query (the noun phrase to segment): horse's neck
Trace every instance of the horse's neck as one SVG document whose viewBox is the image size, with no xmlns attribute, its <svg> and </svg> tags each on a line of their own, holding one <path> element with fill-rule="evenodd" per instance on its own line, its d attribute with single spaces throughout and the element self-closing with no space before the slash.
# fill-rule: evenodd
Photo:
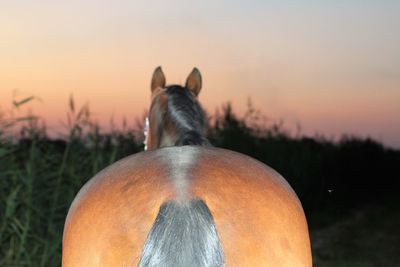
<svg viewBox="0 0 400 267">
<path fill-rule="evenodd" d="M 161 135 L 159 141 L 158 147 L 179 146 L 189 145 L 204 146 L 210 146 L 210 144 L 204 133 L 202 131 L 186 129 L 175 129 L 172 131 L 167 131 L 163 130 Z"/>
<path fill-rule="evenodd" d="M 209 146 L 210 144 L 208 140 L 203 133 L 197 131 L 191 130 L 186 131 L 182 132 L 175 143 L 176 146 L 191 145 L 205 146 Z"/>
</svg>

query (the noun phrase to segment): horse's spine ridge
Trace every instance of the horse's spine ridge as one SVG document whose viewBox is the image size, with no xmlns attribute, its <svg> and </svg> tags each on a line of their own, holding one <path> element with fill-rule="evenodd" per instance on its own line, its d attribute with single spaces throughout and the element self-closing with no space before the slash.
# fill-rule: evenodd
<svg viewBox="0 0 400 267">
<path fill-rule="evenodd" d="M 170 201 L 163 204 L 160 209 L 154 224 L 146 239 L 139 264 L 139 267 L 171 266 L 178 267 L 189 266 L 210 267 L 208 266 L 217 267 L 224 265 L 223 252 L 211 213 L 204 201 L 199 199 L 184 202 Z"/>
</svg>

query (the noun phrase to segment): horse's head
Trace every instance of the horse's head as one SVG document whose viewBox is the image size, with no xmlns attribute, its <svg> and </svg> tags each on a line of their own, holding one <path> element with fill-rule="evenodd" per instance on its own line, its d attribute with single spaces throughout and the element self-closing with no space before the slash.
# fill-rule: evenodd
<svg viewBox="0 0 400 267">
<path fill-rule="evenodd" d="M 146 119 L 146 129 L 145 133 L 146 137 L 145 144 L 146 148 L 150 150 L 166 146 L 183 145 L 207 145 L 208 143 L 204 136 L 206 121 L 203 110 L 198 102 L 197 97 L 201 89 L 202 83 L 200 72 L 197 68 L 194 68 L 187 78 L 185 86 L 175 85 L 166 86 L 166 80 L 161 67 L 157 67 L 154 72 L 151 83 L 152 100 L 148 116 Z"/>
</svg>

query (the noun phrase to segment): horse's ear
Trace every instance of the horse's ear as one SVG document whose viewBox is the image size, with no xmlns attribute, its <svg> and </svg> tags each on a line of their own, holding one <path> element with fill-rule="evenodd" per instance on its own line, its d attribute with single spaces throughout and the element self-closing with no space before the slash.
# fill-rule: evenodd
<svg viewBox="0 0 400 267">
<path fill-rule="evenodd" d="M 202 80 L 200 72 L 197 68 L 194 68 L 187 78 L 185 87 L 187 88 L 196 96 L 198 95 L 201 89 L 202 85 Z"/>
<path fill-rule="evenodd" d="M 164 88 L 166 83 L 166 80 L 163 72 L 161 68 L 161 65 L 154 70 L 151 82 L 151 89 L 152 93 L 156 88 Z"/>
</svg>

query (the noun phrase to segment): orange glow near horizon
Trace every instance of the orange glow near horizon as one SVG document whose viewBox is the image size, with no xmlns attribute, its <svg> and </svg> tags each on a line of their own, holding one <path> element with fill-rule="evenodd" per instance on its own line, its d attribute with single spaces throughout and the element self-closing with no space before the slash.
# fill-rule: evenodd
<svg viewBox="0 0 400 267">
<path fill-rule="evenodd" d="M 106 126 L 112 116 L 118 121 L 124 116 L 131 123 L 142 115 L 150 103 L 150 79 L 155 66 L 162 65 L 168 83 L 182 84 L 193 67 L 198 67 L 202 73 L 204 85 L 199 100 L 210 114 L 224 103 L 231 101 L 237 113 L 245 112 L 248 97 L 267 116 L 275 120 L 282 119 L 289 128 L 301 125 L 303 134 L 312 135 L 316 133 L 337 137 L 344 133 L 373 137 L 391 146 L 400 147 L 400 35 L 398 35 L 400 4 L 393 1 L 360 4 L 350 0 L 345 6 L 339 3 L 317 3 L 310 1 L 290 5 L 284 1 L 244 3 L 207 1 L 189 4 L 183 1 L 174 0 L 169 2 L 157 1 L 148 4 L 123 1 L 117 4 L 106 1 L 55 3 L 49 1 L 39 5 L 34 1 L 27 1 L 23 7 L 12 3 L 5 4 L 0 10 L 0 31 L 2 38 L 0 45 L 0 112 L 10 110 L 14 92 L 17 88 L 17 99 L 33 95 L 41 99 L 29 105 L 35 113 L 44 117 L 51 129 L 59 128 L 59 121 L 65 121 L 69 96 L 73 94 L 78 106 L 88 102 L 94 118 Z"/>
</svg>

